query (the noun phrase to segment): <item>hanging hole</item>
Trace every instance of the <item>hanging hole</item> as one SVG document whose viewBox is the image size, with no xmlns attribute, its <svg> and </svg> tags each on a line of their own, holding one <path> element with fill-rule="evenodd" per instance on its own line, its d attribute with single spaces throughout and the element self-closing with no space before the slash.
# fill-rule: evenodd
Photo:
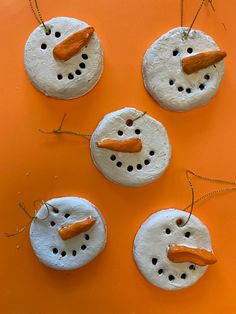
<svg viewBox="0 0 236 314">
<path fill-rule="evenodd" d="M 169 281 L 172 281 L 176 278 L 172 275 L 169 275 L 168 277 Z"/>
<path fill-rule="evenodd" d="M 183 225 L 183 220 L 180 218 L 176 220 L 177 227 L 178 225 L 179 227 Z"/>
<path fill-rule="evenodd" d="M 84 64 L 83 62 L 79 64 L 80 68 L 84 69 L 86 67 L 85 62 Z"/>
<path fill-rule="evenodd" d="M 90 238 L 88 234 L 85 234 L 84 236 L 86 240 L 89 240 Z"/>
<path fill-rule="evenodd" d="M 57 76 L 58 80 L 62 80 L 63 77 L 62 74 L 58 74 Z"/>
<path fill-rule="evenodd" d="M 190 55 L 193 51 L 193 50 L 190 46 L 187 50 L 187 51 Z"/>
<path fill-rule="evenodd" d="M 45 33 L 47 36 L 51 34 L 51 29 L 48 27 L 46 27 Z"/>
<path fill-rule="evenodd" d="M 128 119 L 126 122 L 126 125 L 130 127 L 133 125 L 133 120 L 132 119 Z"/>
<path fill-rule="evenodd" d="M 143 169 L 142 168 L 142 165 L 141 164 L 137 164 L 136 168 L 139 170 Z"/>
<path fill-rule="evenodd" d="M 159 276 L 160 275 L 164 272 L 163 269 L 159 269 L 158 272 Z"/>
<path fill-rule="evenodd" d="M 133 166 L 131 165 L 130 164 L 127 168 L 128 171 L 131 172 L 133 171 Z"/>
<path fill-rule="evenodd" d="M 156 259 L 158 258 L 152 258 L 152 264 L 155 265 L 156 265 L 158 260 Z"/>
<path fill-rule="evenodd" d="M 120 130 L 116 133 L 120 136 L 124 135 L 123 134 L 123 131 Z"/>
<path fill-rule="evenodd" d="M 190 232 L 186 232 L 185 235 L 186 238 L 190 238 L 191 234 Z"/>
<path fill-rule="evenodd" d="M 76 256 L 77 252 L 76 250 L 73 250 L 72 253 L 73 256 Z"/>
<path fill-rule="evenodd" d="M 61 254 L 62 257 L 66 256 L 66 252 L 64 251 L 62 251 Z"/>
<path fill-rule="evenodd" d="M 173 56 L 177 56 L 179 52 L 177 49 L 175 50 L 173 50 L 172 54 L 173 52 Z"/>
<path fill-rule="evenodd" d="M 169 80 L 169 85 L 172 85 L 170 86 L 174 85 L 174 81 L 173 80 Z"/>
<path fill-rule="evenodd" d="M 83 250 L 84 250 L 88 247 L 86 245 L 82 245 L 81 248 Z"/>
<path fill-rule="evenodd" d="M 122 161 L 121 163 L 120 161 L 116 163 L 117 168 L 118 167 L 121 167 L 122 165 Z"/>
<path fill-rule="evenodd" d="M 53 248 L 52 252 L 54 253 L 52 254 L 57 254 L 58 253 L 58 249 L 57 248 Z"/>
<path fill-rule="evenodd" d="M 116 160 L 116 156 L 115 155 L 111 155 L 110 158 L 112 161 Z"/>
<path fill-rule="evenodd" d="M 70 217 L 70 214 L 68 213 L 67 212 L 64 216 L 66 219 Z"/>
<path fill-rule="evenodd" d="M 55 213 L 59 213 L 59 212 L 58 208 L 54 207 L 52 207 L 52 211 Z"/>
<path fill-rule="evenodd" d="M 55 37 L 58 38 L 62 35 L 61 34 L 60 32 L 55 32 Z"/>
<path fill-rule="evenodd" d="M 165 232 L 166 234 L 170 234 L 171 232 L 172 231 L 168 228 L 166 228 Z"/>
<path fill-rule="evenodd" d="M 45 50 L 47 48 L 47 44 L 43 43 L 42 45 L 41 43 L 41 49 Z"/>
<path fill-rule="evenodd" d="M 82 54 L 82 58 L 85 60 L 89 59 L 88 58 L 88 55 L 86 54 Z"/>
<path fill-rule="evenodd" d="M 55 226 L 55 222 L 53 221 L 51 221 L 50 224 L 52 227 Z"/>
</svg>

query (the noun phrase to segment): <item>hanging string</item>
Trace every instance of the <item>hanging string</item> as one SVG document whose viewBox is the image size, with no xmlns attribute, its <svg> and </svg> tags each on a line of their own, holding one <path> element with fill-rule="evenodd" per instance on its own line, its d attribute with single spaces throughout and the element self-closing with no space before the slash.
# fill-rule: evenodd
<svg viewBox="0 0 236 314">
<path fill-rule="evenodd" d="M 45 134 L 67 134 L 79 136 L 86 138 L 88 141 L 91 136 L 91 134 L 84 134 L 79 132 L 73 131 L 62 130 L 62 127 L 65 119 L 67 115 L 66 112 L 63 116 L 63 117 L 58 128 L 50 131 L 46 131 L 41 129 L 39 129 L 39 131 Z"/>
<path fill-rule="evenodd" d="M 184 0 L 180 0 L 181 4 L 181 27 L 183 27 L 183 23 L 184 9 Z"/>
<path fill-rule="evenodd" d="M 47 28 L 44 22 L 41 14 L 39 8 L 37 1 L 38 0 L 34 0 L 34 4 L 36 9 L 36 12 L 33 5 L 32 0 L 29 0 L 29 3 L 32 11 L 35 17 L 39 24 L 42 24 L 45 30 L 45 32 L 48 36 L 49 35 L 51 31 L 50 30 L 48 27 Z"/>
<path fill-rule="evenodd" d="M 36 219 L 41 220 L 46 220 L 49 216 L 49 207 L 53 208 L 54 212 L 58 212 L 59 210 L 52 205 L 42 200 L 35 200 L 33 204 L 34 210 L 36 214 L 36 205 L 39 201 L 40 204 L 45 206 L 47 210 L 47 213 L 45 217 L 41 218 L 36 217 L 36 215 L 31 215 L 25 206 L 22 202 L 18 204 L 19 206 L 23 211 L 29 218 L 29 222 L 25 225 L 22 227 L 18 228 L 16 232 L 14 233 L 5 233 L 3 234 L 7 237 L 10 237 L 15 236 L 23 232 L 29 225 L 32 221 Z"/>
<path fill-rule="evenodd" d="M 189 32 L 190 33 L 197 18 L 202 8 L 204 3 L 205 3 L 206 0 L 202 0 L 200 5 L 197 11 L 191 24 L 188 30 L 185 34 L 185 38 L 186 38 L 189 36 Z"/>
<path fill-rule="evenodd" d="M 62 129 L 64 121 L 67 115 L 66 112 L 63 116 L 63 117 L 58 128 L 56 129 L 51 130 L 47 131 L 45 130 L 39 129 L 40 132 L 46 134 L 67 134 L 71 135 L 80 136 L 86 138 L 88 140 L 90 140 L 91 134 L 84 134 L 76 131 L 72 131 L 64 130 Z M 134 119 L 130 119 L 126 121 L 132 123 L 137 120 L 143 117 L 146 113 L 147 112 L 142 112 L 142 114 Z"/>
<path fill-rule="evenodd" d="M 189 221 L 193 212 L 194 206 L 195 204 L 219 194 L 229 192 L 235 190 L 236 190 L 236 181 L 227 180 L 215 178 L 208 177 L 199 175 L 190 170 L 186 170 L 186 177 L 189 185 L 191 189 L 191 204 L 184 208 L 183 210 L 186 211 L 189 207 L 190 209 L 189 215 L 186 221 L 182 226 L 185 226 Z M 195 200 L 195 191 L 190 177 L 191 175 L 197 178 L 207 181 L 223 183 L 227 184 L 234 185 L 234 187 L 221 189 L 215 190 L 208 193 Z"/>
</svg>

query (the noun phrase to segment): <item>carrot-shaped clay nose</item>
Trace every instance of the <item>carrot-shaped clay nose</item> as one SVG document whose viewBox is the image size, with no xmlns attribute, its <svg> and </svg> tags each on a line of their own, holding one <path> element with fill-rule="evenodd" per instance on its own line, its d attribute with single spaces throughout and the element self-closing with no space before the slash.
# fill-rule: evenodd
<svg viewBox="0 0 236 314">
<path fill-rule="evenodd" d="M 71 35 L 61 42 L 55 46 L 53 50 L 53 54 L 55 58 L 62 61 L 66 61 L 68 60 L 81 50 L 81 48 L 85 46 L 89 41 L 91 37 L 94 32 L 94 28 L 92 27 L 88 27 Z"/>
<path fill-rule="evenodd" d="M 208 67 L 222 60 L 227 56 L 226 52 L 220 51 L 209 51 L 200 53 L 197 54 L 192 56 L 186 57 L 182 59 L 182 63 L 183 71 L 187 74 L 191 74 L 200 70 Z"/>
<path fill-rule="evenodd" d="M 60 237 L 64 240 L 67 240 L 72 238 L 88 230 L 95 224 L 96 220 L 96 219 L 92 217 L 89 217 L 84 220 L 78 221 L 77 221 L 60 228 L 58 232 L 59 232 Z"/>
<path fill-rule="evenodd" d="M 209 264 L 213 264 L 217 262 L 217 260 L 213 254 L 213 253 L 204 249 L 192 248 L 184 246 L 173 246 L 169 248 L 168 253 L 168 257 L 172 262 L 179 263 L 189 262 L 200 266 L 205 266 Z"/>
<path fill-rule="evenodd" d="M 130 138 L 123 140 L 119 140 L 108 138 L 107 139 L 103 139 L 103 140 L 97 143 L 97 147 L 102 148 L 109 149 L 114 151 L 123 152 L 127 152 L 131 153 L 140 152 L 142 148 L 142 143 L 140 138 Z"/>
</svg>

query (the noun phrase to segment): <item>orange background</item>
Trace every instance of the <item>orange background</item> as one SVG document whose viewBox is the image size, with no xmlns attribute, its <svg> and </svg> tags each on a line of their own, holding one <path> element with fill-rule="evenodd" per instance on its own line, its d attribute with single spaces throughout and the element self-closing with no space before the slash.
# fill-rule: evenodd
<svg viewBox="0 0 236 314">
<path fill-rule="evenodd" d="M 31 211 L 34 199 L 48 200 L 53 197 L 72 195 L 82 196 L 94 203 L 102 211 L 108 227 L 108 241 L 104 252 L 88 265 L 75 271 L 63 272 L 48 269 L 39 262 L 31 248 L 27 231 L 13 238 L 1 236 L 0 279 L 1 314 L 87 314 L 100 313 L 104 314 L 199 313 L 236 313 L 235 287 L 236 267 L 235 241 L 236 193 L 229 193 L 203 203 L 195 209 L 195 213 L 209 228 L 218 263 L 210 267 L 204 277 L 190 288 L 175 292 L 163 291 L 151 285 L 141 276 L 132 258 L 133 238 L 140 225 L 152 212 L 169 207 L 184 208 L 190 201 L 191 193 L 185 179 L 184 169 L 189 168 L 203 175 L 234 179 L 236 167 L 235 126 L 235 96 L 236 68 L 235 47 L 236 0 L 214 1 L 216 13 L 209 6 L 204 6 L 194 28 L 205 31 L 214 38 L 220 47 L 228 52 L 225 75 L 217 95 L 207 106 L 183 114 L 166 111 L 158 106 L 144 89 L 141 74 L 141 63 L 144 52 L 154 40 L 170 29 L 180 25 L 180 0 L 85 0 L 41 0 L 39 4 L 45 20 L 58 16 L 69 16 L 84 20 L 94 26 L 103 44 L 105 55 L 105 69 L 101 80 L 94 90 L 82 98 L 69 101 L 56 100 L 45 96 L 32 87 L 24 70 L 23 53 L 25 42 L 33 29 L 38 26 L 27 0 L 1 0 L 1 26 L 1 58 L 1 115 L 0 120 L 1 148 L 1 209 L 0 232 L 12 231 L 28 222 L 27 216 L 18 208 L 18 202 L 23 201 Z M 64 112 L 69 113 L 64 125 L 66 129 L 92 133 L 103 115 L 125 106 L 133 106 L 147 112 L 166 126 L 172 146 L 173 154 L 169 168 L 159 180 L 142 188 L 129 188 L 111 183 L 98 172 L 91 161 L 88 142 L 82 138 L 66 136 L 47 136 L 38 132 L 38 128 L 50 129 L 58 125 Z M 201 0 L 185 0 L 184 25 L 189 26 Z M 198 195 L 221 186 L 194 180 Z"/>
</svg>

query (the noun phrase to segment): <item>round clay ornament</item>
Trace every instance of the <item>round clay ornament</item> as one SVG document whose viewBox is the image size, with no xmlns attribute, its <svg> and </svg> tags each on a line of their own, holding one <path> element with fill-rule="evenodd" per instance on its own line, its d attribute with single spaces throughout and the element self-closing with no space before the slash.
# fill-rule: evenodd
<svg viewBox="0 0 236 314">
<path fill-rule="evenodd" d="M 30 35 L 25 45 L 24 60 L 25 68 L 33 85 L 42 92 L 48 96 L 63 99 L 71 99 L 79 97 L 87 93 L 96 85 L 100 78 L 103 70 L 103 50 L 100 42 L 93 28 L 84 22 L 77 19 L 65 17 L 56 17 L 44 23 L 49 31 L 46 34 L 45 28 L 41 25 L 34 30 Z"/>
<path fill-rule="evenodd" d="M 31 225 L 30 230 L 30 239 L 34 252 L 42 263 L 49 267 L 60 270 L 69 270 L 78 268 L 88 263 L 96 257 L 104 248 L 106 241 L 106 227 L 103 219 L 100 213 L 96 207 L 88 201 L 84 199 L 76 197 L 63 197 L 50 200 L 41 207 Z"/>
<path fill-rule="evenodd" d="M 188 287 L 192 285 L 205 273 L 208 264 L 212 264 L 217 261 L 212 251 L 210 236 L 207 228 L 199 219 L 192 215 L 189 221 L 185 226 L 183 222 L 186 222 L 189 214 L 181 210 L 173 209 L 167 209 L 152 214 L 142 225 L 136 235 L 134 242 L 133 254 L 136 263 L 140 271 L 147 280 L 154 285 L 162 289 L 169 290 L 176 290 Z"/>
<path fill-rule="evenodd" d="M 145 87 L 154 99 L 162 106 L 167 109 L 175 111 L 186 111 L 205 104 L 214 96 L 218 89 L 224 73 L 224 63 L 223 59 L 227 54 L 220 50 L 213 39 L 208 35 L 201 31 L 192 29 L 186 38 L 187 28 L 179 27 L 169 31 L 152 44 L 150 48 L 145 53 L 143 61 L 143 75 Z"/>
<path fill-rule="evenodd" d="M 97 168 L 101 171 L 104 176 L 113 182 L 128 186 L 143 186 L 153 181 L 161 176 L 167 167 L 169 163 L 171 152 L 170 144 L 166 130 L 162 124 L 147 114 L 133 108 L 125 108 L 106 115 L 99 124 L 95 130 L 91 138 L 90 145 L 92 158 Z"/>
</svg>

